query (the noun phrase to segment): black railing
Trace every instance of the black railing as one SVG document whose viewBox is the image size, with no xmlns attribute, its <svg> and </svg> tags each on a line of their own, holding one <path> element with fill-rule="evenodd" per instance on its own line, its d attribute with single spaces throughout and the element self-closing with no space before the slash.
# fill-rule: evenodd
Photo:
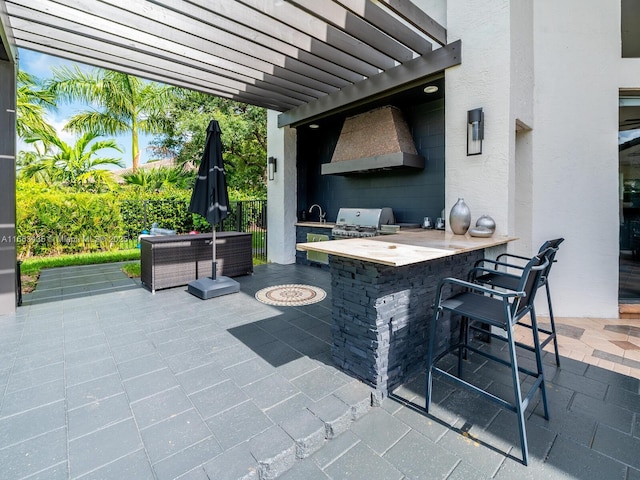
<svg viewBox="0 0 640 480">
<path fill-rule="evenodd" d="M 226 231 L 234 231 L 252 233 L 253 257 L 266 262 L 267 254 L 267 200 L 250 200 L 245 201 L 231 202 L 231 211 L 229 216 L 223 221 L 221 230 Z"/>
</svg>

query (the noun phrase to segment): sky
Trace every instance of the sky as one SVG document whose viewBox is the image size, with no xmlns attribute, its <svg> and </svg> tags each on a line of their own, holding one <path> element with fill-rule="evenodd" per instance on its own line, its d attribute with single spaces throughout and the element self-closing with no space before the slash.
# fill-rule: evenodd
<svg viewBox="0 0 640 480">
<path fill-rule="evenodd" d="M 19 49 L 19 69 L 42 79 L 51 78 L 52 67 L 72 66 L 76 64 L 82 69 L 91 69 L 92 67 L 77 62 L 73 62 L 53 56 L 40 53 L 25 49 Z M 69 145 L 74 145 L 76 135 L 62 130 L 64 126 L 73 115 L 88 108 L 85 104 L 76 103 L 72 104 L 60 104 L 56 112 L 47 112 L 47 122 L 55 128 L 60 138 Z M 131 155 L 131 135 L 122 135 L 118 137 L 101 137 L 101 140 L 113 138 L 123 151 L 122 153 L 112 149 L 101 150 L 101 156 L 105 156 L 122 159 L 126 167 L 131 167 L 132 162 Z M 153 137 L 141 135 L 139 140 L 141 155 L 140 164 L 144 164 L 151 158 L 150 151 L 146 148 Z M 27 150 L 31 148 L 18 140 L 18 150 Z"/>
<path fill-rule="evenodd" d="M 51 78 L 51 68 L 55 67 L 79 65 L 81 69 L 91 69 L 92 67 L 77 62 L 73 62 L 53 56 L 24 49 L 19 49 L 19 68 L 41 79 Z M 75 103 L 77 104 L 60 104 L 56 112 L 47 112 L 47 122 L 54 127 L 62 140 L 71 145 L 75 143 L 74 134 L 62 130 L 69 118 L 76 113 L 87 109 L 87 105 Z M 114 138 L 117 144 L 123 149 L 122 153 L 115 150 L 102 150 L 103 155 L 122 159 L 126 167 L 131 167 L 131 135 L 122 135 Z M 141 156 L 140 165 L 151 159 L 151 152 L 147 148 L 153 137 L 141 135 L 139 140 Z M 619 132 L 619 145 L 640 135 L 640 129 Z M 18 140 L 18 150 L 27 150 L 31 148 Z M 105 137 L 101 139 L 113 138 L 114 137 Z M 104 168 L 118 168 L 105 166 Z"/>
</svg>

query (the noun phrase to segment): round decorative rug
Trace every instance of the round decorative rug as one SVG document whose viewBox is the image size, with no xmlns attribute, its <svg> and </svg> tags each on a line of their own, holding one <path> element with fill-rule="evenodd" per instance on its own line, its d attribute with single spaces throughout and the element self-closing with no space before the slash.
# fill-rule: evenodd
<svg viewBox="0 0 640 480">
<path fill-rule="evenodd" d="M 265 304 L 281 306 L 299 306 L 312 304 L 321 301 L 326 297 L 326 293 L 323 289 L 314 286 L 299 284 L 287 284 L 264 288 L 255 293 L 256 299 Z"/>
</svg>

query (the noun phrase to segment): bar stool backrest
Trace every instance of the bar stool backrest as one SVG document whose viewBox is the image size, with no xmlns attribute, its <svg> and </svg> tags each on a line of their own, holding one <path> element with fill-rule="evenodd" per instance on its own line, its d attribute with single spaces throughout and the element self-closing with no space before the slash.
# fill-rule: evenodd
<svg viewBox="0 0 640 480">
<path fill-rule="evenodd" d="M 552 248 L 555 250 L 548 256 L 549 260 L 549 263 L 542 275 L 541 281 L 545 281 L 548 278 L 550 270 L 555 260 L 554 259 L 560 244 L 564 241 L 564 238 L 555 238 L 557 239 L 548 240 L 543 243 L 540 248 L 538 253 L 544 253 L 548 248 Z"/>
<path fill-rule="evenodd" d="M 512 318 L 515 322 L 533 308 L 533 303 L 535 296 L 540 284 L 541 278 L 547 270 L 551 262 L 550 258 L 555 255 L 557 248 L 549 247 L 531 258 L 523 270 L 518 290 L 525 293 L 525 297 L 518 300 L 518 302 L 513 302 L 512 309 Z"/>
</svg>

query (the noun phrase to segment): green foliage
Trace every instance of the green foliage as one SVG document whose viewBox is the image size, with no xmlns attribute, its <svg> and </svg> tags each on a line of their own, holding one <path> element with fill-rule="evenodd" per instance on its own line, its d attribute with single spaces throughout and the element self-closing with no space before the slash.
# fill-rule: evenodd
<svg viewBox="0 0 640 480">
<path fill-rule="evenodd" d="M 179 164 L 199 165 L 204 147 L 207 126 L 212 118 L 219 122 L 222 133 L 223 154 L 228 184 L 231 188 L 262 197 L 266 196 L 266 180 L 265 176 L 267 139 L 266 128 L 266 110 L 261 108 L 197 92 L 183 90 L 180 95 L 176 95 L 166 107 L 168 121 L 164 135 L 160 135 L 153 143 L 158 157 L 175 155 Z"/>
<path fill-rule="evenodd" d="M 16 194 L 17 206 L 17 236 L 16 241 L 21 258 L 37 255 L 46 255 L 89 251 L 110 250 L 121 244 L 123 231 L 119 203 L 113 194 L 102 194 L 98 195 L 86 193 L 62 192 L 18 181 Z"/>
<path fill-rule="evenodd" d="M 120 207 L 125 235 L 131 238 L 136 238 L 144 230 L 149 231 L 155 222 L 161 228 L 175 230 L 179 233 L 187 233 L 193 229 L 192 214 L 187 211 L 191 195 L 190 191 L 175 189 L 166 189 L 161 191 L 150 194 L 139 195 L 135 192 L 130 191 L 120 196 Z"/>
<path fill-rule="evenodd" d="M 152 192 L 169 188 L 192 189 L 195 179 L 195 172 L 189 171 L 183 166 L 172 167 L 142 168 L 134 172 L 124 174 L 123 178 L 126 184 L 141 191 Z"/>
<path fill-rule="evenodd" d="M 123 264 L 122 270 L 131 278 L 136 278 L 141 276 L 141 267 L 140 260 L 136 262 L 128 263 L 124 265 Z"/>
<path fill-rule="evenodd" d="M 121 152 L 120 147 L 112 140 L 97 140 L 97 133 L 87 132 L 80 136 L 74 145 L 70 145 L 62 140 L 54 133 L 50 135 L 43 133 L 25 138 L 25 142 L 37 145 L 36 152 L 23 153 L 20 159 L 21 167 L 18 174 L 24 178 L 43 182 L 49 185 L 59 184 L 71 188 L 76 191 L 100 192 L 110 190 L 116 186 L 111 171 L 99 167 L 106 165 L 124 166 L 119 159 L 98 156 L 102 149 L 114 149 Z"/>
<path fill-rule="evenodd" d="M 18 71 L 17 78 L 16 107 L 16 132 L 19 137 L 26 137 L 38 134 L 45 134 L 49 135 L 54 133 L 54 129 L 44 120 L 44 114 L 46 109 L 55 109 L 55 97 L 52 93 L 45 89 L 39 79 L 23 71 Z"/>
<path fill-rule="evenodd" d="M 178 233 L 187 233 L 191 231 L 211 232 L 211 225 L 201 216 L 187 212 L 191 196 L 190 190 L 167 187 L 162 190 L 150 193 L 137 191 L 133 189 L 124 189 L 119 192 L 94 194 L 73 192 L 70 188 L 50 187 L 41 183 L 20 179 L 17 183 L 17 246 L 19 258 L 23 259 L 35 256 L 55 255 L 71 253 L 114 250 L 127 245 L 135 245 L 143 230 L 149 231 L 155 222 L 158 227 L 174 230 Z M 238 214 L 242 215 L 240 223 L 265 228 L 263 202 L 243 202 L 242 211 L 234 202 L 245 199 L 234 190 L 230 190 L 231 214 L 222 226 L 222 230 L 237 230 Z"/>
</svg>

